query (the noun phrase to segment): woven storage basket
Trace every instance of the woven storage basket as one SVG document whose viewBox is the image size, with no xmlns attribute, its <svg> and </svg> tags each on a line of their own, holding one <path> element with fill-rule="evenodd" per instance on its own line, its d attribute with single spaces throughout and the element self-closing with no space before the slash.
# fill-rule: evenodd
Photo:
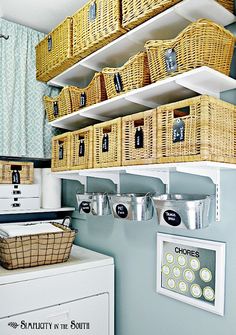
<svg viewBox="0 0 236 335">
<path fill-rule="evenodd" d="M 212 97 L 206 96 L 205 95 L 162 106 L 157 109 L 157 153 L 158 163 L 168 163 L 198 161 L 210 161 L 230 163 L 236 163 L 236 106 Z"/>
<path fill-rule="evenodd" d="M 150 75 L 147 56 L 146 52 L 140 52 L 134 56 L 129 59 L 122 67 L 116 68 L 104 68 L 102 72 L 104 76 L 106 89 L 107 93 L 109 99 L 134 89 L 140 88 L 146 85 L 150 84 Z"/>
<path fill-rule="evenodd" d="M 121 117 L 113 120 L 106 122 L 101 123 L 94 126 L 94 168 L 106 167 L 110 167 L 121 166 Z"/>
<path fill-rule="evenodd" d="M 71 140 L 71 133 L 69 132 L 61 135 L 55 136 L 52 139 L 52 164 L 51 168 L 53 172 L 60 171 L 70 170 L 70 166 Z"/>
<path fill-rule="evenodd" d="M 135 27 L 156 15 L 162 12 L 180 2 L 182 0 L 122 0 L 122 24 L 124 28 L 131 29 Z M 234 8 L 234 0 L 218 0 L 217 2 L 222 5 L 227 9 L 233 12 Z"/>
<path fill-rule="evenodd" d="M 183 73 L 195 68 L 203 66 L 208 66 L 227 75 L 229 75 L 232 58 L 234 49 L 235 39 L 234 35 L 221 26 L 207 19 L 201 19 L 191 24 L 180 33 L 175 39 L 162 41 L 148 41 L 145 46 L 148 53 L 148 57 L 151 76 L 151 81 L 154 82 L 172 76 Z"/>
<path fill-rule="evenodd" d="M 78 59 L 72 57 L 72 35 L 73 31 L 72 18 L 68 17 L 61 23 L 40 42 L 36 47 L 36 78 L 41 81 L 46 82 L 65 70 L 75 63 Z"/>
<path fill-rule="evenodd" d="M 85 128 L 71 133 L 71 164 L 70 168 L 73 170 L 86 169 L 92 168 L 93 166 L 93 127 L 91 126 L 86 128 Z"/>
<path fill-rule="evenodd" d="M 0 184 L 12 184 L 13 182 L 12 177 L 13 171 L 17 170 L 20 176 L 20 184 L 31 184 L 33 183 L 34 175 L 34 164 L 31 162 L 24 162 L 4 161 L 0 161 Z"/>
<path fill-rule="evenodd" d="M 156 147 L 157 131 L 156 110 L 147 111 L 139 113 L 128 116 L 122 118 L 122 165 L 136 165 L 156 163 Z"/>
<path fill-rule="evenodd" d="M 58 263 L 67 261 L 70 255 L 71 249 L 75 236 L 75 232 L 63 225 L 54 223 L 54 225 L 63 229 L 62 232 L 47 233 L 6 238 L 0 237 L 0 262 L 3 267 L 10 270 L 11 269 L 24 268 Z"/>
<path fill-rule="evenodd" d="M 73 50 L 74 56 L 78 56 L 82 58 L 87 56 L 120 36 L 126 32 L 122 27 L 121 22 L 121 5 L 120 0 L 91 0 L 82 7 L 82 8 L 73 15 Z"/>
</svg>

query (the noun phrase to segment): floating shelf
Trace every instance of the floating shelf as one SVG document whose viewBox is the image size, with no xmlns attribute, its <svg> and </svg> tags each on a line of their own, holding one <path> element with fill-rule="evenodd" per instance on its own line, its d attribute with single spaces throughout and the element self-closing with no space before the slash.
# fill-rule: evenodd
<svg viewBox="0 0 236 335">
<path fill-rule="evenodd" d="M 0 215 L 7 215 L 24 214 L 42 213 L 60 212 L 70 212 L 75 210 L 75 208 L 73 207 L 61 207 L 63 208 L 51 209 L 42 209 L 42 208 L 34 210 L 26 210 L 8 211 L 2 211 L 1 210 Z"/>
<path fill-rule="evenodd" d="M 208 18 L 224 26 L 228 25 L 236 21 L 236 17 L 217 2 L 214 0 L 184 0 L 169 9 L 145 22 L 139 26 L 82 60 L 50 81 L 47 84 L 62 87 L 69 85 L 87 85 L 91 79 L 95 71 L 101 71 L 105 66 L 114 67 L 119 66 L 128 60 L 128 58 L 143 49 L 145 42 L 152 39 L 172 39 L 190 23 L 200 18 Z"/>
<path fill-rule="evenodd" d="M 142 111 L 162 105 L 195 96 L 198 94 L 207 94 L 212 96 L 219 97 L 222 92 L 236 88 L 236 80 L 210 68 L 204 66 L 179 75 L 175 76 L 127 93 L 83 109 L 65 116 L 50 123 L 54 127 L 70 130 L 76 130 L 92 124 L 98 121 L 106 121 L 118 117 Z"/>
<path fill-rule="evenodd" d="M 162 164 L 157 164 L 115 167 L 109 168 L 91 169 L 75 171 L 66 171 L 53 173 L 58 178 L 73 180 L 77 180 L 85 186 L 85 193 L 87 190 L 87 177 L 110 179 L 117 185 L 117 192 L 120 193 L 120 175 L 125 174 L 130 174 L 149 177 L 158 178 L 166 185 L 166 192 L 169 193 L 170 175 L 171 172 L 177 172 L 202 176 L 209 177 L 215 185 L 216 210 L 215 215 L 217 223 L 221 220 L 220 212 L 221 204 L 221 170 L 236 170 L 236 164 L 219 163 L 215 162 L 202 161 L 200 162 L 176 163 Z"/>
</svg>

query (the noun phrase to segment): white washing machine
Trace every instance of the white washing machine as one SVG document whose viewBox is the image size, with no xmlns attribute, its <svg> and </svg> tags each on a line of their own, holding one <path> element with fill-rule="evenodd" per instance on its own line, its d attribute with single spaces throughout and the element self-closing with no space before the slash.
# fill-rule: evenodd
<svg viewBox="0 0 236 335">
<path fill-rule="evenodd" d="M 80 334 L 87 335 L 114 335 L 114 265 L 113 258 L 77 246 L 73 246 L 70 259 L 65 263 L 58 264 L 25 269 L 9 270 L 0 267 L 0 334 L 3 335 L 32 335 L 41 334 L 76 335 Z"/>
</svg>

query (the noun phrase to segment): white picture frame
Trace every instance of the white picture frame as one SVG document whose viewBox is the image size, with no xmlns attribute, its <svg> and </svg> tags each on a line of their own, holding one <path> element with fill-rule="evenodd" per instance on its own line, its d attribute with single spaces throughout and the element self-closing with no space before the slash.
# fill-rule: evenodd
<svg viewBox="0 0 236 335">
<path fill-rule="evenodd" d="M 226 244 L 222 242 L 218 242 L 200 239 L 191 238 L 160 233 L 157 233 L 157 264 L 156 291 L 160 294 L 167 296 L 191 305 L 222 316 L 224 316 L 224 309 L 225 287 L 225 260 Z M 173 243 L 174 244 L 188 247 L 189 248 L 197 248 L 215 251 L 215 269 L 214 273 L 215 283 L 215 293 L 214 304 L 207 301 L 203 301 L 196 298 L 179 293 L 167 288 L 162 286 L 162 268 L 164 261 L 164 256 L 163 247 L 165 242 Z M 178 250 L 177 247 L 173 250 Z"/>
</svg>

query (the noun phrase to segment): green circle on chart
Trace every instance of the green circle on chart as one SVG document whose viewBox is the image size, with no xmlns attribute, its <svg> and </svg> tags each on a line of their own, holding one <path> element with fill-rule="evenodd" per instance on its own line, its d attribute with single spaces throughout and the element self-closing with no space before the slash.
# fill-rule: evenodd
<svg viewBox="0 0 236 335">
<path fill-rule="evenodd" d="M 170 274 L 170 269 L 168 265 L 163 265 L 162 268 L 162 273 L 167 276 Z"/>
<path fill-rule="evenodd" d="M 181 269 L 179 267 L 175 266 L 176 267 L 173 267 L 172 271 L 175 278 L 179 278 L 181 275 Z"/>
<path fill-rule="evenodd" d="M 176 283 L 175 283 L 174 279 L 170 278 L 169 280 L 168 278 L 167 284 L 170 289 L 174 289 L 176 287 Z"/>
<path fill-rule="evenodd" d="M 200 277 L 202 280 L 202 281 L 206 282 L 210 282 L 212 279 L 212 275 L 211 271 L 207 268 L 202 268 L 200 271 Z"/>
<path fill-rule="evenodd" d="M 174 258 L 173 254 L 169 253 L 166 254 L 166 259 L 169 264 L 172 264 L 174 262 Z"/>
<path fill-rule="evenodd" d="M 184 266 L 186 265 L 187 261 L 185 256 L 181 255 L 179 255 L 177 259 L 179 265 L 183 267 Z"/>
<path fill-rule="evenodd" d="M 190 289 L 190 291 L 193 297 L 196 298 L 200 298 L 202 295 L 202 291 L 201 287 L 197 284 L 193 284 Z"/>
<path fill-rule="evenodd" d="M 188 286 L 184 281 L 180 281 L 178 285 L 179 290 L 182 292 L 187 292 L 188 290 Z"/>
<path fill-rule="evenodd" d="M 203 295 L 205 299 L 209 301 L 213 301 L 215 299 L 215 295 L 214 290 L 210 287 L 208 286 L 204 288 L 203 291 Z"/>
<path fill-rule="evenodd" d="M 190 269 L 187 269 L 185 270 L 183 276 L 184 274 L 184 279 L 189 282 L 193 282 L 195 278 L 195 276 L 194 272 Z"/>
<path fill-rule="evenodd" d="M 200 268 L 200 262 L 197 258 L 193 257 L 195 258 L 191 258 L 189 263 L 190 263 L 191 268 L 195 271 L 198 271 Z"/>
</svg>

